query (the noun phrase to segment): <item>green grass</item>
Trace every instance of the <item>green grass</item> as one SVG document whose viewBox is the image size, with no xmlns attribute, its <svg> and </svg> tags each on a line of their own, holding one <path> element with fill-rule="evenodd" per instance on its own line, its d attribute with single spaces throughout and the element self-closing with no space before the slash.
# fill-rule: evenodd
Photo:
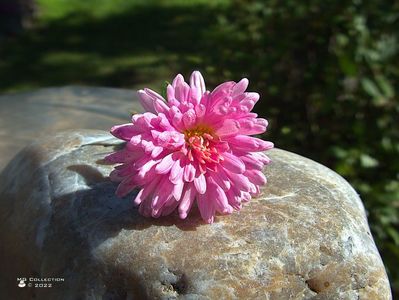
<svg viewBox="0 0 399 300">
<path fill-rule="evenodd" d="M 86 14 L 98 18 L 106 18 L 112 15 L 117 15 L 136 8 L 145 7 L 162 7 L 166 8 L 175 7 L 191 7 L 199 5 L 205 5 L 208 7 L 215 7 L 215 6 L 228 4 L 229 0 L 216 0 L 212 1 L 208 0 L 140 0 L 96 0 L 98 1 L 88 0 L 84 1 L 78 0 L 37 0 L 38 3 L 42 10 L 41 19 L 43 21 L 61 19 L 71 14 Z"/>
<path fill-rule="evenodd" d="M 38 0 L 39 11 L 35 26 L 31 29 L 0 46 L 0 93 L 27 90 L 47 86 L 55 86 L 75 84 L 135 88 L 149 86 L 159 89 L 165 80 L 170 80 L 178 72 L 190 72 L 193 67 L 201 68 L 201 53 L 203 34 L 216 22 L 219 12 L 225 8 L 229 1 L 225 0 L 212 1 L 204 0 L 185 1 L 181 0 L 164 1 L 132 0 L 99 0 L 95 1 L 65 0 Z"/>
</svg>

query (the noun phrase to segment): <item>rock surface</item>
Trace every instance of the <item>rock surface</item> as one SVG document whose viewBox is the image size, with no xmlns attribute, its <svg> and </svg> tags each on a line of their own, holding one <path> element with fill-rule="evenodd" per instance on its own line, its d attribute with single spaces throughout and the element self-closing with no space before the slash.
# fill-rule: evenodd
<svg viewBox="0 0 399 300">
<path fill-rule="evenodd" d="M 114 196 L 115 185 L 106 178 L 112 167 L 102 163 L 101 158 L 118 146 L 117 141 L 104 132 L 94 131 L 81 131 L 59 134 L 37 142 L 24 150 L 7 166 L 0 177 L 2 184 L 0 190 L 0 260 L 3 270 L 0 274 L 0 299 L 7 299 L 374 299 L 391 299 L 389 283 L 380 257 L 370 233 L 362 204 L 355 191 L 337 174 L 313 161 L 285 151 L 276 149 L 268 152 L 273 161 L 266 171 L 269 182 L 259 198 L 231 216 L 218 216 L 214 224 L 208 226 L 202 222 L 197 210 L 190 214 L 187 220 L 180 220 L 175 216 L 152 219 L 143 218 L 131 204 L 131 196 L 121 200 Z M 16 277 L 61 277 L 65 281 L 53 283 L 53 288 L 18 288 Z"/>
<path fill-rule="evenodd" d="M 18 151 L 39 137 L 46 137 L 62 130 L 75 129 L 81 128 L 106 130 L 116 124 L 124 124 L 132 112 L 142 110 L 135 92 L 130 90 L 108 88 L 68 86 L 59 88 L 45 88 L 31 92 L 0 95 L 0 171 Z"/>
</svg>

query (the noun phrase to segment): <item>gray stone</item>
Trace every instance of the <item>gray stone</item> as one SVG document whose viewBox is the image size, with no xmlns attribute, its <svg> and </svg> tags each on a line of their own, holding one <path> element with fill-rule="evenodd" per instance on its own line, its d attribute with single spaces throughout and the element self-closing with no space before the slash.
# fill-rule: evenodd
<svg viewBox="0 0 399 300">
<path fill-rule="evenodd" d="M 117 199 L 114 195 L 116 185 L 106 178 L 113 166 L 103 164 L 102 157 L 118 146 L 118 142 L 105 132 L 81 131 L 58 134 L 37 142 L 19 153 L 4 170 L 0 178 L 2 183 L 0 191 L 0 260 L 3 270 L 0 274 L 0 299 L 115 299 L 391 299 L 389 283 L 380 257 L 370 233 L 363 206 L 357 194 L 343 178 L 320 164 L 292 153 L 276 149 L 268 152 L 274 162 L 265 169 L 269 182 L 259 198 L 253 200 L 240 211 L 228 216 L 218 216 L 212 225 L 204 224 L 195 209 L 186 220 L 180 220 L 177 215 L 153 219 L 141 217 L 131 203 L 132 195 L 124 199 Z M 62 277 L 64 282 L 54 282 L 52 288 L 18 288 L 16 277 Z"/>
<path fill-rule="evenodd" d="M 106 130 L 114 125 L 127 122 L 131 113 L 142 110 L 135 92 L 130 90 L 107 88 L 69 86 L 60 88 L 45 88 L 31 92 L 0 95 L 0 171 L 15 154 L 24 147 L 40 137 L 46 137 L 62 130 L 77 129 L 97 129 Z"/>
</svg>

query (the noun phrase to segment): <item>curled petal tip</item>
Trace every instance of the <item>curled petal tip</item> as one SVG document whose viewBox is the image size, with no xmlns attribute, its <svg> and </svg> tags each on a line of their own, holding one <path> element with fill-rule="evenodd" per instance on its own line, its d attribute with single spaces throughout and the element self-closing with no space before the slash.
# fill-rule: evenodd
<svg viewBox="0 0 399 300">
<path fill-rule="evenodd" d="M 176 75 L 176 76 L 172 82 L 172 86 L 175 87 L 180 84 L 182 84 L 184 81 L 184 79 L 183 75 L 180 74 Z"/>
<path fill-rule="evenodd" d="M 187 215 L 187 212 L 181 212 L 183 213 L 179 213 L 180 220 L 181 219 L 186 219 Z"/>
<path fill-rule="evenodd" d="M 212 224 L 214 221 L 214 217 L 213 216 L 211 217 L 206 220 L 205 220 L 207 224 Z"/>
<path fill-rule="evenodd" d="M 249 82 L 250 81 L 246 78 L 242 78 L 233 88 L 232 95 L 235 96 L 239 95 L 240 94 L 245 93 L 243 92 L 247 89 Z"/>
</svg>

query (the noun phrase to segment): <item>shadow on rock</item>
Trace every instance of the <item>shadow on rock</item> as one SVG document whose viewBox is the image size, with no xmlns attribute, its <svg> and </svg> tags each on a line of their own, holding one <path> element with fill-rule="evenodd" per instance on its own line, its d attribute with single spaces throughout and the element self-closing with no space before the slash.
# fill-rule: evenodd
<svg viewBox="0 0 399 300">
<path fill-rule="evenodd" d="M 138 209 L 132 202 L 138 191 L 134 191 L 127 196 L 121 199 L 116 197 L 114 194 L 118 184 L 111 182 L 108 177 L 104 177 L 97 169 L 89 165 L 72 165 L 67 169 L 79 174 L 84 180 L 86 185 L 90 188 L 76 191 L 72 194 L 68 194 L 52 200 L 54 205 L 58 205 L 62 203 L 67 199 L 73 199 L 73 204 L 71 208 L 78 216 L 76 220 L 81 230 L 92 228 L 96 228 L 99 234 L 103 234 L 109 237 L 117 235 L 121 229 L 130 230 L 141 230 L 153 226 L 175 226 L 184 231 L 195 231 L 197 226 L 205 224 L 200 217 L 198 209 L 194 209 L 190 215 L 184 220 L 180 219 L 176 213 L 158 218 L 147 218 L 139 214 Z"/>
</svg>

